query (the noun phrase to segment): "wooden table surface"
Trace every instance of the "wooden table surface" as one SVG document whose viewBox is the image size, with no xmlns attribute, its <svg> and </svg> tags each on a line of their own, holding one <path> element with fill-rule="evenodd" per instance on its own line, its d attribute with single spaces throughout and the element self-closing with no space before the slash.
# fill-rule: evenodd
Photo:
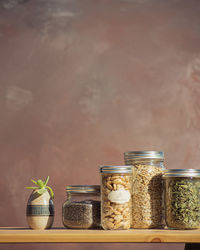
<svg viewBox="0 0 200 250">
<path fill-rule="evenodd" d="M 200 243 L 200 230 L 142 230 L 135 229 L 129 230 L 114 231 L 96 230 L 72 230 L 61 228 L 55 228 L 48 230 L 33 230 L 26 228 L 4 228 L 0 227 L 0 243 L 47 243 L 82 242 L 130 242 L 134 243 L 139 242 L 147 243 L 151 242 L 174 243 Z"/>
</svg>

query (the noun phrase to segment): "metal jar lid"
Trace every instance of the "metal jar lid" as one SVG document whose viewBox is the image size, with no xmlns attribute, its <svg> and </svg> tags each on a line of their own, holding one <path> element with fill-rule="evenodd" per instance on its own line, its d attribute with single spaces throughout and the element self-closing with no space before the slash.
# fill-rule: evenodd
<svg viewBox="0 0 200 250">
<path fill-rule="evenodd" d="M 132 167 L 134 166 L 129 165 L 131 166 L 100 166 L 100 172 L 103 173 L 127 173 L 129 174 L 130 173 L 131 175 L 132 171 Z"/>
<path fill-rule="evenodd" d="M 70 185 L 66 186 L 66 192 L 71 193 L 100 193 L 100 185 Z"/>
<path fill-rule="evenodd" d="M 129 151 L 124 153 L 124 158 L 125 160 L 129 160 L 134 159 L 132 160 L 145 159 L 157 159 L 164 160 L 164 152 L 158 151 Z"/>
<path fill-rule="evenodd" d="M 200 169 L 168 169 L 166 170 L 165 170 L 163 174 L 163 178 L 172 177 L 200 177 Z"/>
</svg>

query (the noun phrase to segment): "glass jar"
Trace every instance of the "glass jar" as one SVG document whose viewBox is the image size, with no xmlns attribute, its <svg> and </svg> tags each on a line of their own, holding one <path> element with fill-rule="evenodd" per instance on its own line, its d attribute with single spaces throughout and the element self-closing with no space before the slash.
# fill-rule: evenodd
<svg viewBox="0 0 200 250">
<path fill-rule="evenodd" d="M 64 202 L 63 207 L 63 225 L 68 228 L 77 229 L 93 229 L 100 228 L 100 186 L 98 185 L 75 185 L 71 186 L 67 186 L 66 188 L 67 196 L 67 200 Z"/>
<path fill-rule="evenodd" d="M 200 170 L 190 169 L 169 169 L 171 170 L 166 170 L 163 176 L 164 183 L 165 211 L 166 223 L 169 228 L 176 229 L 196 229 L 200 228 Z"/>
<path fill-rule="evenodd" d="M 132 219 L 132 166 L 103 166 L 100 168 L 101 176 L 101 223 L 102 227 L 106 230 L 125 229 L 129 229 L 131 225 Z"/>
<path fill-rule="evenodd" d="M 162 175 L 164 168 L 163 162 L 164 160 L 164 153 L 156 151 L 130 151 L 124 153 L 125 163 L 127 165 L 133 165 L 133 198 L 132 221 L 132 227 L 140 229 L 156 228 L 162 228 L 164 223 L 163 222 L 163 194 Z"/>
</svg>

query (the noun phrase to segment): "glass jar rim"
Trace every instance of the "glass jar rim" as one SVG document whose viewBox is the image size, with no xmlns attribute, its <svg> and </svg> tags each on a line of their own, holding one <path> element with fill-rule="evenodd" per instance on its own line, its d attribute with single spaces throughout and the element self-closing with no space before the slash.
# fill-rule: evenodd
<svg viewBox="0 0 200 250">
<path fill-rule="evenodd" d="M 134 166 L 130 165 L 126 165 L 124 166 L 100 166 L 100 172 L 103 173 L 123 173 L 121 174 L 126 173 L 130 173 L 131 175 L 132 171 L 132 167 Z"/>
<path fill-rule="evenodd" d="M 163 178 L 170 177 L 200 177 L 200 169 L 166 169 L 168 170 L 164 170 L 163 177 Z"/>
<path fill-rule="evenodd" d="M 69 193 L 95 193 L 100 194 L 100 185 L 69 185 L 67 186 L 66 187 L 66 192 Z"/>
<path fill-rule="evenodd" d="M 132 160 L 141 159 L 157 159 L 164 160 L 164 152 L 160 151 L 126 151 L 128 152 L 124 152 L 124 159 L 127 160 L 134 159 Z"/>
</svg>

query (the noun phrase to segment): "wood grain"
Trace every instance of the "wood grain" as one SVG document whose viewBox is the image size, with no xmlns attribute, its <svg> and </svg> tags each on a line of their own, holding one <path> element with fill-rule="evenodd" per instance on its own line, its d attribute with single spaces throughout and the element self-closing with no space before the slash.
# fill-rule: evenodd
<svg viewBox="0 0 200 250">
<path fill-rule="evenodd" d="M 173 243 L 200 243 L 200 230 L 134 230 L 136 229 L 125 231 L 126 230 L 116 231 L 94 230 L 77 230 L 61 229 L 39 230 L 33 230 L 25 228 L 0 228 L 0 243 L 58 243 L 71 242 L 69 243 L 78 242 L 143 242 L 148 243 L 152 242 Z"/>
</svg>

